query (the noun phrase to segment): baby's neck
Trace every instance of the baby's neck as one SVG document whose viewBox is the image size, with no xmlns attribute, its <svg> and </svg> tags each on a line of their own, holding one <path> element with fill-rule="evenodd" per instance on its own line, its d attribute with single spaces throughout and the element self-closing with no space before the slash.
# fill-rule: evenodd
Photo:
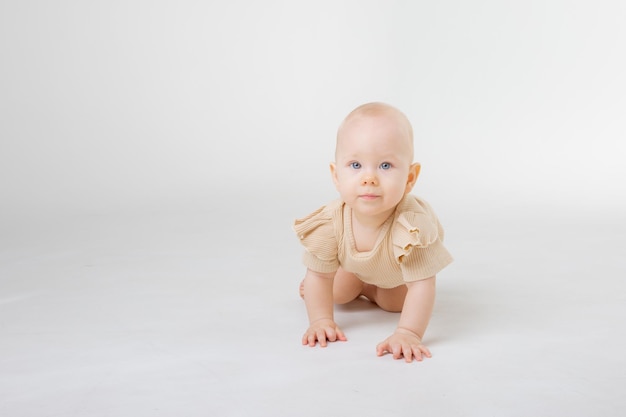
<svg viewBox="0 0 626 417">
<path fill-rule="evenodd" d="M 360 214 L 352 210 L 352 219 L 353 227 L 358 227 L 372 231 L 379 230 L 391 215 L 392 215 L 394 211 L 393 209 L 375 216 L 369 216 Z"/>
<path fill-rule="evenodd" d="M 352 233 L 356 249 L 360 252 L 366 252 L 372 250 L 376 243 L 380 234 L 381 230 L 391 215 L 393 215 L 393 210 L 388 213 L 384 213 L 378 216 L 362 216 L 352 210 L 351 219 Z"/>
</svg>

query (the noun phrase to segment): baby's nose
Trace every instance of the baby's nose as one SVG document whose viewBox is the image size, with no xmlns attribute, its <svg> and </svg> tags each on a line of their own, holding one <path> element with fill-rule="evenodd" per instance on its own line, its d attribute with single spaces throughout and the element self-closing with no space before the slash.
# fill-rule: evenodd
<svg viewBox="0 0 626 417">
<path fill-rule="evenodd" d="M 375 185 L 377 184 L 377 180 L 375 176 L 370 174 L 366 174 L 362 177 L 361 182 L 361 184 L 364 185 Z"/>
</svg>

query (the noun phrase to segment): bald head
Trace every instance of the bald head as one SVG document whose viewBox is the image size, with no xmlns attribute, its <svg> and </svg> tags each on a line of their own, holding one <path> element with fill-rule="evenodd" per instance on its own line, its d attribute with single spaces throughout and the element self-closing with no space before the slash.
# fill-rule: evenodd
<svg viewBox="0 0 626 417">
<path fill-rule="evenodd" d="M 390 105 L 379 102 L 372 102 L 361 105 L 348 114 L 341 124 L 337 132 L 337 148 L 339 146 L 341 139 L 346 131 L 355 124 L 370 119 L 377 119 L 384 120 L 394 125 L 397 130 L 399 135 L 405 140 L 410 159 L 413 160 L 413 129 L 407 117 L 401 111 Z"/>
</svg>

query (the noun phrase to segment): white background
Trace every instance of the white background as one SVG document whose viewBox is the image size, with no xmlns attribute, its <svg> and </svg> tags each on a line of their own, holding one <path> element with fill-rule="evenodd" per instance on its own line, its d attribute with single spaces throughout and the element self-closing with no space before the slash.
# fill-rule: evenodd
<svg viewBox="0 0 626 417">
<path fill-rule="evenodd" d="M 211 1 L 3 2 L 0 11 L 0 107 L 0 184 L 3 214 L 52 211 L 75 212 L 171 208 L 182 209 L 215 202 L 218 195 L 222 204 L 242 193 L 284 189 L 302 198 L 319 190 L 333 198 L 327 166 L 332 157 L 335 130 L 343 117 L 358 104 L 379 99 L 397 106 L 406 113 L 416 128 L 416 159 L 423 163 L 423 177 L 416 192 L 442 202 L 500 204 L 567 204 L 574 201 L 590 207 L 623 206 L 626 198 L 623 178 L 626 131 L 626 59 L 624 51 L 626 5 L 618 1 L 446 1 L 436 2 L 378 1 L 298 2 Z"/>
<path fill-rule="evenodd" d="M 0 5 L 0 416 L 314 416 L 325 415 L 394 416 L 616 416 L 625 416 L 626 228 L 626 144 L 626 7 L 622 1 L 188 1 L 1 1 Z M 424 168 L 414 192 L 433 204 L 446 230 L 446 244 L 456 261 L 439 274 L 437 301 L 425 340 L 434 357 L 417 365 L 374 356 L 375 346 L 394 330 L 398 317 L 361 300 L 336 309 L 336 318 L 350 340 L 324 349 L 299 346 L 308 319 L 297 289 L 303 274 L 301 249 L 291 229 L 292 221 L 336 197 L 328 172 L 337 125 L 354 106 L 373 100 L 390 102 L 408 114 L 416 134 L 416 158 Z"/>
</svg>

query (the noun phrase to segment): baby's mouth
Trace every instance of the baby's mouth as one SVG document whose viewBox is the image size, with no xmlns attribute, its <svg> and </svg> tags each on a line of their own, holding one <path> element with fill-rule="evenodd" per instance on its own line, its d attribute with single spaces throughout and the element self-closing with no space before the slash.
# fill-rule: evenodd
<svg viewBox="0 0 626 417">
<path fill-rule="evenodd" d="M 379 197 L 379 195 L 368 193 L 364 194 L 359 195 L 360 198 L 366 200 L 373 200 Z"/>
</svg>

